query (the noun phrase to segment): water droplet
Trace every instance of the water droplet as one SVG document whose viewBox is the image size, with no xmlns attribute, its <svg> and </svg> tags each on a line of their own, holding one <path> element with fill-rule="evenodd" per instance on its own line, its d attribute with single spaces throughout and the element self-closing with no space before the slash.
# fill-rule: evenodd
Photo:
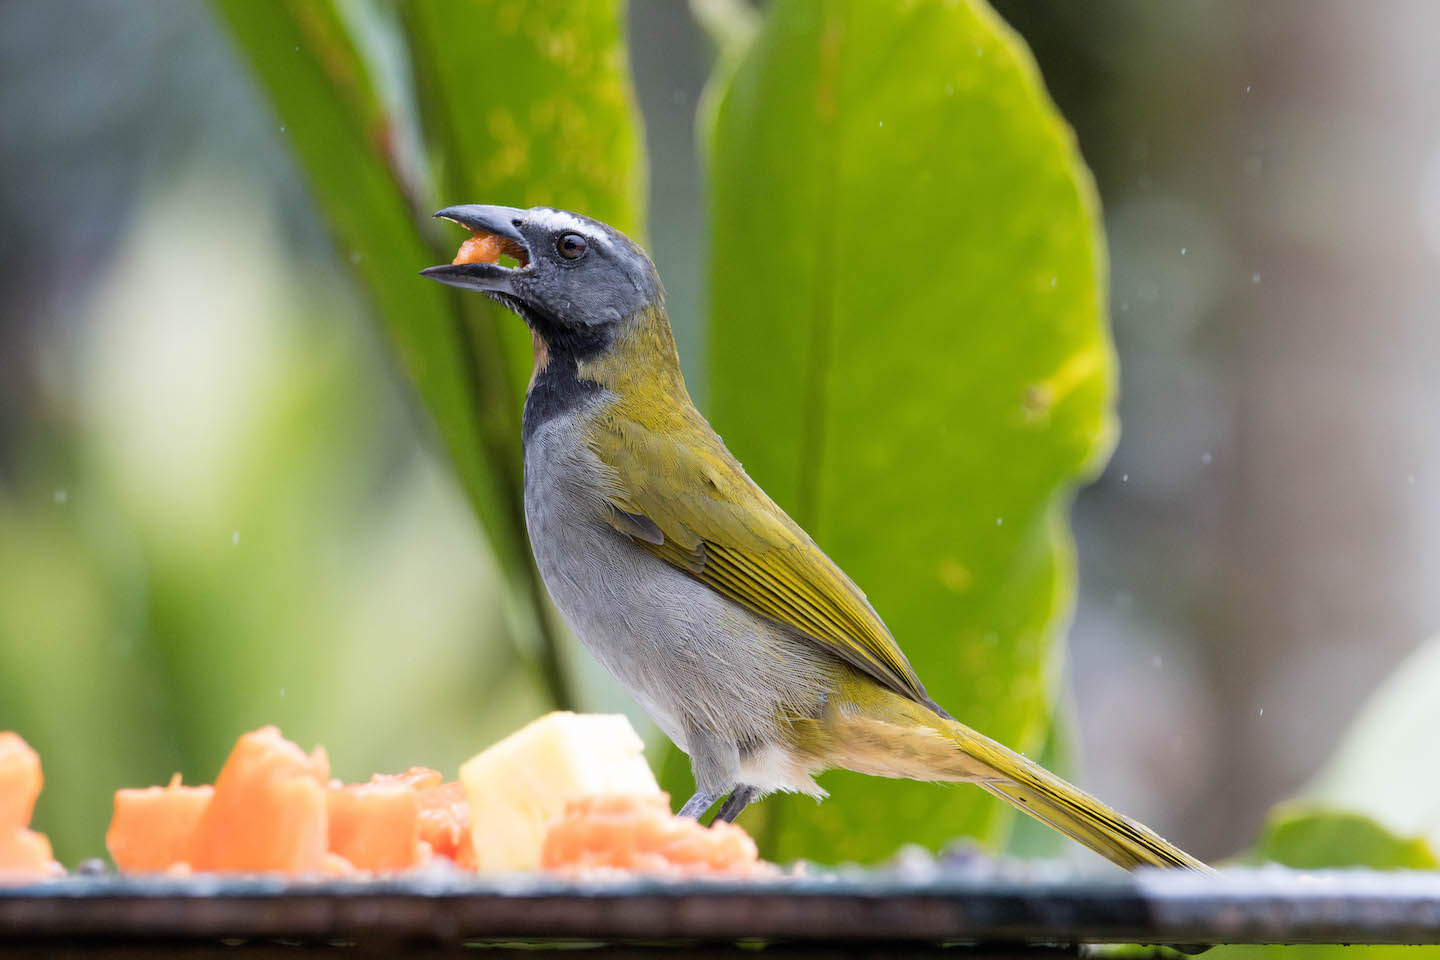
<svg viewBox="0 0 1440 960">
<path fill-rule="evenodd" d="M 1263 717 L 1264 713 L 1264 708 L 1262 707 L 1260 708 L 1259 709 L 1259 716 Z"/>
<path fill-rule="evenodd" d="M 883 128 L 884 122 L 885 121 L 878 121 L 878 126 Z"/>
<path fill-rule="evenodd" d="M 54 491 L 52 499 L 54 503 L 64 505 L 68 500 L 68 491 L 64 488 L 58 488 Z"/>
<path fill-rule="evenodd" d="M 240 534 L 238 530 L 237 530 L 232 533 L 232 545 L 238 545 L 240 538 Z"/>
<path fill-rule="evenodd" d="M 1123 482 L 1128 482 L 1129 478 L 1129 473 L 1123 473 L 1121 480 Z"/>
<path fill-rule="evenodd" d="M 1049 285 L 1052 289 L 1056 288 L 1058 277 L 1052 276 L 1049 281 Z"/>
<path fill-rule="evenodd" d="M 1188 251 L 1186 247 L 1180 247 L 1180 255 L 1185 256 Z"/>
<path fill-rule="evenodd" d="M 1248 94 L 1252 91 L 1253 88 L 1252 85 L 1246 85 L 1245 89 L 1245 93 Z"/>
<path fill-rule="evenodd" d="M 283 688 L 279 688 L 279 696 L 282 698 L 286 696 L 286 688 L 282 687 Z"/>
<path fill-rule="evenodd" d="M 1262 280 L 1262 276 L 1260 272 L 1253 272 L 1251 279 L 1253 284 L 1260 284 Z"/>
<path fill-rule="evenodd" d="M 286 133 L 287 129 L 286 125 L 281 124 L 283 125 L 280 125 L 279 129 L 282 134 Z"/>
<path fill-rule="evenodd" d="M 996 527 L 1003 525 L 1003 517 L 996 517 Z"/>
<path fill-rule="evenodd" d="M 1213 458 L 1211 453 L 1207 452 L 1201 455 L 1201 461 L 1202 465 L 1210 465 Z"/>
</svg>

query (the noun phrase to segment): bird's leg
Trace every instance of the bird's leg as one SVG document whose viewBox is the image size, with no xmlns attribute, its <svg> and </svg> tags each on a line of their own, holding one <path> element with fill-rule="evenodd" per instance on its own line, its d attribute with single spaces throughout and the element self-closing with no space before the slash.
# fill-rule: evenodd
<svg viewBox="0 0 1440 960">
<path fill-rule="evenodd" d="M 755 799 L 759 791 L 756 787 L 742 784 L 736 787 L 725 801 L 711 824 L 718 822 L 733 822 L 746 806 Z"/>
<path fill-rule="evenodd" d="M 715 802 L 737 787 L 739 766 L 739 750 L 733 740 L 715 734 L 696 724 L 687 724 L 686 737 L 686 749 L 690 756 L 696 786 L 694 795 L 685 803 L 678 815 L 698 820 Z"/>
<path fill-rule="evenodd" d="M 702 790 L 698 790 L 683 806 L 676 816 L 697 820 L 724 794 L 720 792 L 713 793 Z"/>
</svg>

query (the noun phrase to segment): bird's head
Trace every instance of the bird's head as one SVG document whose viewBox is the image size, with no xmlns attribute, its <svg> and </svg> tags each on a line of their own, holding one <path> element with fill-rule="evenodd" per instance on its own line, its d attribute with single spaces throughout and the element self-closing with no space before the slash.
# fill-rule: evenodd
<svg viewBox="0 0 1440 960">
<path fill-rule="evenodd" d="M 563 352 L 582 360 L 610 347 L 634 319 L 663 312 L 663 291 L 655 267 L 643 250 L 626 236 L 604 223 L 570 212 L 540 206 L 526 210 L 494 205 L 457 205 L 434 214 L 473 231 L 454 263 L 423 269 L 422 275 L 453 286 L 483 292 L 523 317 L 550 353 Z M 508 255 L 516 265 L 506 266 L 499 262 L 499 254 Z"/>
</svg>

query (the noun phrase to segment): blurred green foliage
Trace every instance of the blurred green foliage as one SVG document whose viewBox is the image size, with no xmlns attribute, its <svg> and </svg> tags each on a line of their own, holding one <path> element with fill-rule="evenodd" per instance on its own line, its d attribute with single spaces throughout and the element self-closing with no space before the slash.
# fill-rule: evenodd
<svg viewBox="0 0 1440 960">
<path fill-rule="evenodd" d="M 541 710 L 596 701 L 533 572 L 520 507 L 519 407 L 531 360 L 524 326 L 486 301 L 418 280 L 418 269 L 450 258 L 459 238 L 428 215 L 451 202 L 544 203 L 583 211 L 642 236 L 644 164 L 618 0 L 572 5 L 216 0 L 215 7 L 270 100 L 352 283 L 324 264 L 275 265 L 284 245 L 264 216 L 203 183 L 175 184 L 153 204 L 93 307 L 97 335 L 74 372 L 77 424 L 55 456 L 77 480 L 60 490 L 23 480 L 0 503 L 0 727 L 18 729 L 42 752 L 49 782 L 36 819 L 68 863 L 99 853 L 113 788 L 167 778 L 210 779 L 237 733 L 270 722 L 303 744 L 327 742 L 342 777 L 423 762 L 444 768 Z M 878 4 L 777 0 L 761 16 L 715 0 L 695 4 L 724 50 L 700 120 L 711 176 L 709 415 L 753 474 L 868 591 L 937 699 L 977 728 L 1031 753 L 1052 745 L 1061 635 L 1074 598 L 1074 564 L 1066 514 L 1071 490 L 1106 457 L 1113 435 L 1114 364 L 1104 317 L 1105 260 L 1091 180 L 1023 45 L 982 2 Z M 1299 865 L 1434 866 L 1423 773 L 1396 787 L 1400 762 L 1366 746 L 1398 729 L 1429 730 L 1428 686 L 1411 683 L 1383 698 L 1303 804 L 1279 810 L 1256 856 Z M 908 841 L 938 846 L 964 833 L 1001 847 L 1011 836 L 1012 812 L 978 791 L 828 774 L 829 803 L 773 798 L 745 815 L 770 857 L 875 860 Z M 341 315 L 371 313 L 426 411 L 419 419 L 369 388 L 387 361 L 342 333 Z M 454 472 L 439 471 L 408 440 L 416 422 L 427 423 Z M 689 793 L 687 762 L 671 749 L 662 762 L 671 792 Z M 226 225 L 224 262 L 209 256 L 214 222 Z"/>
<path fill-rule="evenodd" d="M 65 864 L 101 854 L 114 789 L 164 781 L 177 770 L 190 782 L 212 780 L 239 732 L 274 722 L 300 743 L 328 745 L 337 775 L 353 779 L 419 762 L 452 769 L 477 743 L 501 735 L 551 702 L 515 657 L 499 610 L 497 572 L 453 479 L 415 449 L 403 409 L 373 385 L 385 382 L 382 360 L 345 317 L 358 306 L 326 262 L 284 263 L 276 254 L 286 246 L 264 204 L 229 185 L 198 179 L 172 183 L 152 198 L 89 308 L 91 331 L 65 376 L 72 392 L 59 448 L 34 447 L 19 481 L 0 492 L 0 728 L 17 730 L 40 751 L 47 781 L 35 817 Z"/>
</svg>

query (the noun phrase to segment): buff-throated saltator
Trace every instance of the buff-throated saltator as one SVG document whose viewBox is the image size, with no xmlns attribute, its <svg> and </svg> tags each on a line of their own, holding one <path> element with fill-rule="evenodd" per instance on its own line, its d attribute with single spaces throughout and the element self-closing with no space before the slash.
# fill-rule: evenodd
<svg viewBox="0 0 1440 960">
<path fill-rule="evenodd" d="M 462 204 L 435 214 L 504 243 L 519 265 L 475 261 L 428 268 L 423 275 L 457 287 L 481 291 L 521 316 L 533 333 L 534 369 L 523 412 L 524 496 L 528 532 L 539 571 L 557 607 L 575 634 L 691 759 L 696 788 L 680 815 L 697 818 L 723 797 L 718 819 L 732 821 L 749 802 L 776 790 L 824 796 L 813 775 L 835 766 L 886 777 L 973 782 L 1126 868 L 1148 865 L 1207 869 L 1204 864 L 1022 756 L 956 721 L 933 700 L 864 594 L 750 478 L 692 404 L 683 381 L 657 270 L 643 250 L 621 233 L 593 219 L 556 209 Z"/>
</svg>

